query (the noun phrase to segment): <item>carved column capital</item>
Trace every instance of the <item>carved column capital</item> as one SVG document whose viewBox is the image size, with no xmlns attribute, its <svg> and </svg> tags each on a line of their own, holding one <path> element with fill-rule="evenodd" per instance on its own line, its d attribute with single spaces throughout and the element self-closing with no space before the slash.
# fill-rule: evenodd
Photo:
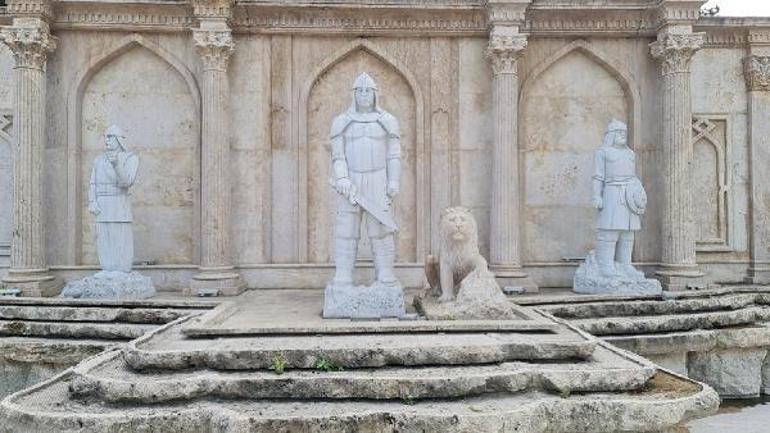
<svg viewBox="0 0 770 433">
<path fill-rule="evenodd" d="M 704 35 L 701 33 L 688 33 L 686 34 L 666 34 L 659 36 L 658 40 L 650 44 L 651 54 L 655 58 L 661 63 L 663 75 L 679 73 L 686 73 L 690 71 L 690 63 L 693 56 L 704 44 Z"/>
<path fill-rule="evenodd" d="M 517 64 L 518 60 L 522 55 L 528 44 L 526 35 L 514 34 L 496 33 L 494 30 L 490 36 L 489 44 L 487 50 L 487 56 L 492 61 L 493 71 L 495 75 L 504 74 L 517 74 Z"/>
<path fill-rule="evenodd" d="M 770 91 L 770 56 L 764 56 L 750 55 L 744 59 L 744 73 L 748 91 Z"/>
<path fill-rule="evenodd" d="M 38 25 L 30 26 L 16 25 L 0 28 L 0 40 L 9 47 L 14 56 L 17 68 L 23 68 L 44 69 L 48 54 L 52 52 L 56 49 L 56 38 L 51 35 L 46 24 L 42 23 Z"/>
<path fill-rule="evenodd" d="M 234 50 L 235 45 L 230 30 L 208 30 L 194 29 L 193 34 L 194 42 L 203 64 L 204 70 L 215 70 L 226 71 L 229 59 Z"/>
</svg>

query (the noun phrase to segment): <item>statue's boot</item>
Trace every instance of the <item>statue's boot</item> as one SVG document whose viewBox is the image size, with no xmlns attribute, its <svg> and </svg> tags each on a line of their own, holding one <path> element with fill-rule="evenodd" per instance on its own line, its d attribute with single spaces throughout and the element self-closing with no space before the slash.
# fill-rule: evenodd
<svg viewBox="0 0 770 433">
<path fill-rule="evenodd" d="M 606 277 L 611 277 L 616 275 L 614 266 L 615 252 L 615 248 L 616 242 L 612 241 L 606 241 L 598 240 L 596 245 L 595 252 L 596 260 L 601 274 Z"/>
<path fill-rule="evenodd" d="M 393 271 L 393 267 L 395 258 L 395 241 L 392 234 L 378 239 L 371 238 L 372 250 L 374 258 L 375 271 L 377 282 L 383 285 L 393 285 L 398 282 Z"/>
<path fill-rule="evenodd" d="M 632 239 L 621 239 L 618 242 L 616 257 L 617 259 L 616 270 L 620 273 L 631 278 L 638 278 L 643 277 L 643 274 L 635 269 L 632 264 L 632 256 L 634 240 Z"/>
<path fill-rule="evenodd" d="M 335 275 L 332 284 L 337 287 L 353 286 L 353 274 L 357 251 L 358 239 L 336 239 L 335 244 Z"/>
</svg>

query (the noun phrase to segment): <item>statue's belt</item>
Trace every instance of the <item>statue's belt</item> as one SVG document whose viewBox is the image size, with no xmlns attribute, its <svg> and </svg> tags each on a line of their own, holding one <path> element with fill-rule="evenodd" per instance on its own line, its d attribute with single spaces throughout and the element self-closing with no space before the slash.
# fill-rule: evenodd
<svg viewBox="0 0 770 433">
<path fill-rule="evenodd" d="M 368 173 L 378 172 L 386 169 L 386 167 L 382 167 L 367 169 L 356 169 L 348 167 L 348 171 L 350 172 L 357 173 L 361 174 Z"/>
</svg>

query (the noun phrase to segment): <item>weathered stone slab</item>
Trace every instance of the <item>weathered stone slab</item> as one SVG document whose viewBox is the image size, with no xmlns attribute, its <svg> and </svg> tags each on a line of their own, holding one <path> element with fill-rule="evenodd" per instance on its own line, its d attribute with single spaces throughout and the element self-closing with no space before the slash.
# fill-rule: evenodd
<svg viewBox="0 0 770 433">
<path fill-rule="evenodd" d="M 448 400 L 371 402 L 363 401 L 319 401 L 299 403 L 295 401 L 203 400 L 184 405 L 159 405 L 125 408 L 69 398 L 68 387 L 72 380 L 72 372 L 68 371 L 36 386 L 13 395 L 0 404 L 0 421 L 8 433 L 27 433 L 31 431 L 54 431 L 62 433 L 94 433 L 108 431 L 136 431 L 139 427 L 156 431 L 182 431 L 190 433 L 205 433 L 216 430 L 237 433 L 319 432 L 342 433 L 351 431 L 445 433 L 486 433 L 494 431 L 514 431 L 522 433 L 539 433 L 545 431 L 623 432 L 634 433 L 667 431 L 687 419 L 710 414 L 716 411 L 720 399 L 712 389 L 675 376 L 657 375 L 642 393 L 555 395 L 536 393 L 507 394 Z"/>
<path fill-rule="evenodd" d="M 704 382 L 713 387 L 723 398 L 749 398 L 758 397 L 762 390 L 762 368 L 767 353 L 767 349 L 745 349 L 741 350 L 733 350 L 690 353 L 688 368 L 688 376 L 693 379 Z"/>
<path fill-rule="evenodd" d="M 134 370 L 206 368 L 229 370 L 243 370 L 268 369 L 277 355 L 285 359 L 288 368 L 313 368 L 320 359 L 334 360 L 336 364 L 345 368 L 369 368 L 389 366 L 445 365 L 485 364 L 519 360 L 587 359 L 593 352 L 598 342 L 572 331 L 563 329 L 558 332 L 529 333 L 499 332 L 406 333 L 331 335 L 283 335 L 205 339 L 184 339 L 179 326 L 174 326 L 190 319 L 186 318 L 167 325 L 128 344 L 125 350 L 125 360 Z"/>
</svg>

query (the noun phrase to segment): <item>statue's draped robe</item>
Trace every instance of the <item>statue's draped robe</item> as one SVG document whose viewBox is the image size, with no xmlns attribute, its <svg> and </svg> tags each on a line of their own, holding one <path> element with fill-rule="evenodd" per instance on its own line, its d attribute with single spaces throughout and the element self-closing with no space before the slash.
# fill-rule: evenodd
<svg viewBox="0 0 770 433">
<path fill-rule="evenodd" d="M 94 160 L 91 173 L 89 195 L 89 202 L 95 201 L 101 211 L 96 217 L 97 253 L 102 271 L 114 271 L 131 272 L 134 246 L 133 242 L 132 217 L 129 190 L 136 178 L 139 162 L 138 158 L 135 154 L 127 152 L 119 152 L 115 166 L 111 164 L 104 153 Z"/>
</svg>

